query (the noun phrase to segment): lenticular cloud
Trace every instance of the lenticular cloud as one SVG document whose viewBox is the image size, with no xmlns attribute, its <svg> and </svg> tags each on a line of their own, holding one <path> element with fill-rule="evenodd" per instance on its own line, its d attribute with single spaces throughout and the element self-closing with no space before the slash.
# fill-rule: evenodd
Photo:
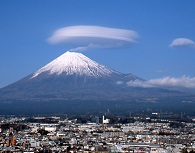
<svg viewBox="0 0 195 153">
<path fill-rule="evenodd" d="M 130 45 L 137 42 L 136 41 L 138 35 L 135 31 L 131 30 L 121 29 L 112 28 L 97 26 L 71 26 L 67 27 L 61 28 L 55 31 L 52 36 L 48 38 L 48 42 L 52 44 L 57 44 L 62 43 L 72 45 L 79 47 L 76 49 L 85 50 L 88 48 L 111 48 L 122 47 Z"/>
<path fill-rule="evenodd" d="M 176 40 L 175 38 L 169 46 L 170 47 L 177 47 L 186 46 L 190 47 L 195 46 L 195 42 L 190 39 L 186 38 L 176 38 Z"/>
</svg>

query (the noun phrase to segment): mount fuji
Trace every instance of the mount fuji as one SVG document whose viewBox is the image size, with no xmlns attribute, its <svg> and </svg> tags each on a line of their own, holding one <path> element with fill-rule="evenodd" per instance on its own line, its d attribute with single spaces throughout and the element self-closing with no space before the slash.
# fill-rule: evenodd
<svg viewBox="0 0 195 153">
<path fill-rule="evenodd" d="M 12 108 L 12 114 L 14 109 L 20 112 L 24 110 L 31 110 L 35 109 L 34 112 L 41 108 L 41 112 L 46 110 L 52 110 L 57 107 L 60 109 L 69 109 L 78 105 L 80 109 L 86 110 L 84 109 L 91 107 L 94 109 L 99 106 L 102 110 L 102 104 L 106 107 L 112 103 L 113 107 L 123 104 L 125 109 L 130 106 L 128 104 L 153 103 L 157 103 L 168 98 L 172 100 L 175 99 L 179 99 L 182 97 L 185 101 L 185 94 L 175 91 L 165 90 L 167 89 L 153 88 L 130 87 L 126 84 L 130 81 L 139 80 L 145 81 L 141 78 L 132 74 L 124 74 L 100 64 L 92 60 L 80 53 L 72 52 L 67 51 L 63 54 L 35 72 L 16 82 L 0 89 L 0 106 L 1 104 L 0 112 L 6 112 Z M 23 108 L 27 105 L 28 103 L 28 108 Z M 47 109 L 47 108 L 50 102 L 50 107 Z M 101 103 L 105 101 L 109 103 Z M 124 105 L 125 101 L 127 105 Z M 19 107 L 21 109 L 15 109 Z"/>
<path fill-rule="evenodd" d="M 47 71 L 48 75 L 52 75 L 54 74 L 58 76 L 59 75 L 63 74 L 67 76 L 70 75 L 82 76 L 98 78 L 102 77 L 106 77 L 112 75 L 112 74 L 116 74 L 118 75 L 119 73 L 103 65 L 101 65 L 92 60 L 80 53 L 72 52 L 70 52 L 68 51 L 48 64 L 37 71 L 33 74 L 32 78 L 34 78 L 43 73 Z"/>
<path fill-rule="evenodd" d="M 92 60 L 80 53 L 72 52 L 68 51 L 35 72 L 20 80 L 4 88 L 0 89 L 0 93 L 1 99 L 22 99 L 41 100 L 64 99 L 68 100 L 77 99 L 84 99 L 88 100 L 95 99 L 107 99 L 111 98 L 114 99 L 118 99 L 118 92 L 122 92 L 122 89 L 125 94 L 124 90 L 129 88 L 126 84 L 127 82 L 135 80 L 144 80 L 132 74 L 124 74 L 116 71 L 112 69 L 98 63 Z"/>
</svg>

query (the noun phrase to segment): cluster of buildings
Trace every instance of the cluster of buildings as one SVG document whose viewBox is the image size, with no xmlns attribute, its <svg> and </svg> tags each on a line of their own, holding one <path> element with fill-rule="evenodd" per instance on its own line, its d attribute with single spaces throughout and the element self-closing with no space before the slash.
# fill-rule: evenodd
<svg viewBox="0 0 195 153">
<path fill-rule="evenodd" d="M 144 153 L 179 153 L 184 150 L 192 153 L 195 149 L 195 123 L 180 123 L 178 127 L 177 122 L 170 121 L 162 122 L 143 122 L 137 121 L 133 123 L 123 124 L 109 124 L 110 120 L 104 116 L 100 124 L 90 122 L 85 124 L 77 123 L 76 119 L 72 120 L 66 119 L 62 120 L 58 117 L 52 117 L 48 118 L 44 117 L 33 118 L 33 120 L 28 120 L 24 118 L 13 117 L 8 119 L 4 118 L 0 118 L 0 153 L 16 152 L 19 153 L 38 153 L 40 152 L 45 153 L 76 152 L 89 153 L 102 152 L 106 153 L 113 152 L 121 152 Z"/>
</svg>

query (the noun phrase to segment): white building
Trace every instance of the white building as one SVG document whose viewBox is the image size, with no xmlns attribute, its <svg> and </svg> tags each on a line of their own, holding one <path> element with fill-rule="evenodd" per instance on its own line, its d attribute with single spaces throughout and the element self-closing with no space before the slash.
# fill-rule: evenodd
<svg viewBox="0 0 195 153">
<path fill-rule="evenodd" d="M 111 119 L 105 119 L 104 115 L 103 118 L 103 124 L 109 124 L 110 120 Z"/>
</svg>

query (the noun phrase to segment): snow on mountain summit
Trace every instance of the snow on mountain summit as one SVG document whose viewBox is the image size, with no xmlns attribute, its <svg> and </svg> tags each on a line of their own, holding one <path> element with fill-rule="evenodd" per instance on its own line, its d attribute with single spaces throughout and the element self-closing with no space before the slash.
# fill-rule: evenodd
<svg viewBox="0 0 195 153">
<path fill-rule="evenodd" d="M 72 52 L 67 51 L 67 52 L 63 54 L 46 65 L 34 73 L 32 77 L 30 78 L 34 78 L 44 72 L 47 72 L 52 75 L 53 74 L 59 75 L 63 73 L 67 75 L 80 75 L 100 77 L 103 76 L 108 76 L 111 74 L 116 73 L 120 73 L 118 72 L 113 70 L 92 60 L 80 53 Z"/>
</svg>

